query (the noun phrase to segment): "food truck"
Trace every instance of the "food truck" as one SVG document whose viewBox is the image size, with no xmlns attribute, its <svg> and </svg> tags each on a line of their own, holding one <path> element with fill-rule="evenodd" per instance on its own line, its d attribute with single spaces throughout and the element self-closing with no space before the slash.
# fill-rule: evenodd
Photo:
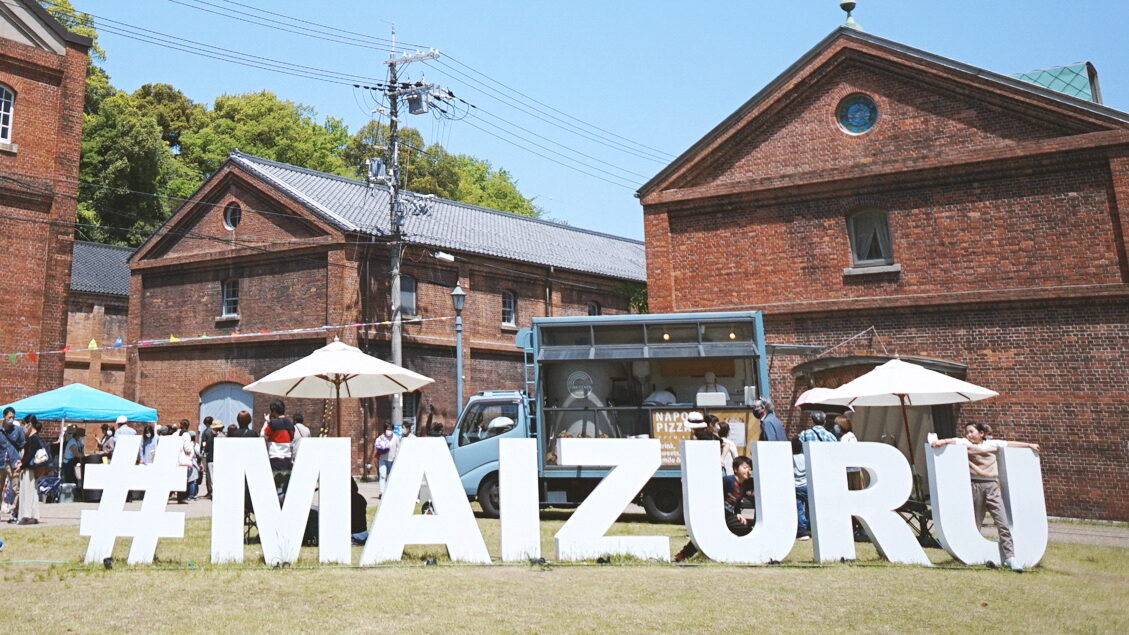
<svg viewBox="0 0 1129 635">
<path fill-rule="evenodd" d="M 759 437 L 759 422 L 751 411 L 752 400 L 767 396 L 769 387 L 762 314 L 758 311 L 739 312 L 533 318 L 532 327 L 518 332 L 514 343 L 524 351 L 525 390 L 485 391 L 470 398 L 447 441 L 466 492 L 490 517 L 499 515 L 498 488 L 499 440 L 507 438 L 537 438 L 541 504 L 546 507 L 576 507 L 594 488 L 610 469 L 558 465 L 555 442 L 562 438 L 658 438 L 662 445 L 662 466 L 640 493 L 638 502 L 652 519 L 663 522 L 680 522 L 682 512 L 679 441 L 691 438 L 685 418 L 692 410 L 714 415 L 730 425 L 730 437 L 740 452 Z"/>
</svg>

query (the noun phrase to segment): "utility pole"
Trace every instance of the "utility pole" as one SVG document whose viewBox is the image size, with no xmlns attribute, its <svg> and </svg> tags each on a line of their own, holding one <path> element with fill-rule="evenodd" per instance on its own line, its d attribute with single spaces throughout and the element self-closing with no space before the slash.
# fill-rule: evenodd
<svg viewBox="0 0 1129 635">
<path fill-rule="evenodd" d="M 394 33 L 392 51 L 387 62 L 388 78 L 384 93 L 389 102 L 388 184 L 390 197 L 391 261 L 391 349 L 392 363 L 402 367 L 402 330 L 401 267 L 403 252 L 404 207 L 401 198 L 398 130 L 399 126 L 399 100 L 403 98 L 415 101 L 416 105 L 409 110 L 416 114 L 426 113 L 426 105 L 431 93 L 437 86 L 419 82 L 412 84 L 400 84 L 398 69 L 401 64 L 438 58 L 440 53 L 436 49 L 412 54 L 396 55 Z M 395 427 L 403 424 L 403 408 L 402 393 L 393 393 L 392 398 L 392 413 L 391 422 Z M 414 213 L 423 213 L 417 208 Z"/>
</svg>

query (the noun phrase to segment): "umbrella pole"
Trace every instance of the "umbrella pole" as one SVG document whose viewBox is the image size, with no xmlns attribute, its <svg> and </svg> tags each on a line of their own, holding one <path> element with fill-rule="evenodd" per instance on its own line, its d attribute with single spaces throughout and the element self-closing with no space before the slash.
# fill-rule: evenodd
<svg viewBox="0 0 1129 635">
<path fill-rule="evenodd" d="M 341 420 L 340 397 L 340 384 L 339 382 L 335 384 L 336 394 L 335 412 L 336 424 L 336 435 L 341 437 Z"/>
<path fill-rule="evenodd" d="M 905 402 L 905 395 L 899 395 L 901 410 L 903 418 L 903 426 L 907 441 L 907 445 L 909 449 L 909 455 L 911 467 L 915 467 L 915 458 L 913 446 L 913 440 L 911 439 L 908 424 L 908 415 Z"/>
</svg>

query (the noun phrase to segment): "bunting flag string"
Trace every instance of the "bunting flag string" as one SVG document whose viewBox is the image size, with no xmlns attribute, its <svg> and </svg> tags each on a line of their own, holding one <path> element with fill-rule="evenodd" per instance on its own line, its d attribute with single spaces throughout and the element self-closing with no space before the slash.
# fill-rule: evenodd
<svg viewBox="0 0 1129 635">
<path fill-rule="evenodd" d="M 125 343 L 121 337 L 117 337 L 112 345 L 102 346 L 95 339 L 91 339 L 87 347 L 88 352 L 177 343 L 189 343 L 204 340 L 231 340 L 240 338 L 298 334 L 350 329 L 364 329 L 367 333 L 371 327 L 387 327 L 393 325 L 389 319 L 385 321 L 343 324 L 279 330 L 263 330 L 251 332 L 241 332 L 236 330 L 229 334 L 202 334 L 196 337 L 179 337 L 171 333 L 167 339 L 141 340 L 135 343 Z M 66 345 L 63 349 L 55 350 L 0 353 L 7 356 L 9 363 L 17 364 L 22 357 L 35 364 L 40 355 L 66 354 L 72 351 L 72 346 Z M 424 322 L 445 321 L 454 320 L 456 316 L 442 316 L 430 318 L 413 318 L 410 323 L 414 325 Z"/>
</svg>

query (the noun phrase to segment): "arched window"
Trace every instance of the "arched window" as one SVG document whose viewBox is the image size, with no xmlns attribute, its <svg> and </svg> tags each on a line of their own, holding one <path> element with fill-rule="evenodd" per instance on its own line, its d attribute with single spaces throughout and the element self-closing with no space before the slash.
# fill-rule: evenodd
<svg viewBox="0 0 1129 635">
<path fill-rule="evenodd" d="M 5 85 L 0 84 L 0 143 L 11 143 L 12 139 L 12 122 L 15 98 L 15 93 Z"/>
<path fill-rule="evenodd" d="M 853 266 L 858 267 L 888 265 L 894 263 L 887 217 L 885 212 L 872 210 L 855 213 L 848 218 L 848 229 L 853 259 Z"/>
<path fill-rule="evenodd" d="M 223 213 L 224 224 L 226 229 L 233 230 L 238 226 L 241 220 L 241 208 L 238 204 L 233 202 L 225 206 Z"/>
<path fill-rule="evenodd" d="M 505 325 L 516 325 L 517 311 L 517 300 L 516 295 L 513 291 L 505 290 L 501 293 L 502 307 L 502 323 Z"/>
<path fill-rule="evenodd" d="M 589 316 L 598 316 L 602 314 L 602 308 L 599 302 L 593 301 L 589 301 L 587 304 L 587 312 Z"/>
<path fill-rule="evenodd" d="M 401 274 L 401 297 L 400 301 L 401 309 L 401 315 L 406 316 L 413 316 L 417 315 L 417 287 L 416 280 L 411 276 Z"/>
</svg>

